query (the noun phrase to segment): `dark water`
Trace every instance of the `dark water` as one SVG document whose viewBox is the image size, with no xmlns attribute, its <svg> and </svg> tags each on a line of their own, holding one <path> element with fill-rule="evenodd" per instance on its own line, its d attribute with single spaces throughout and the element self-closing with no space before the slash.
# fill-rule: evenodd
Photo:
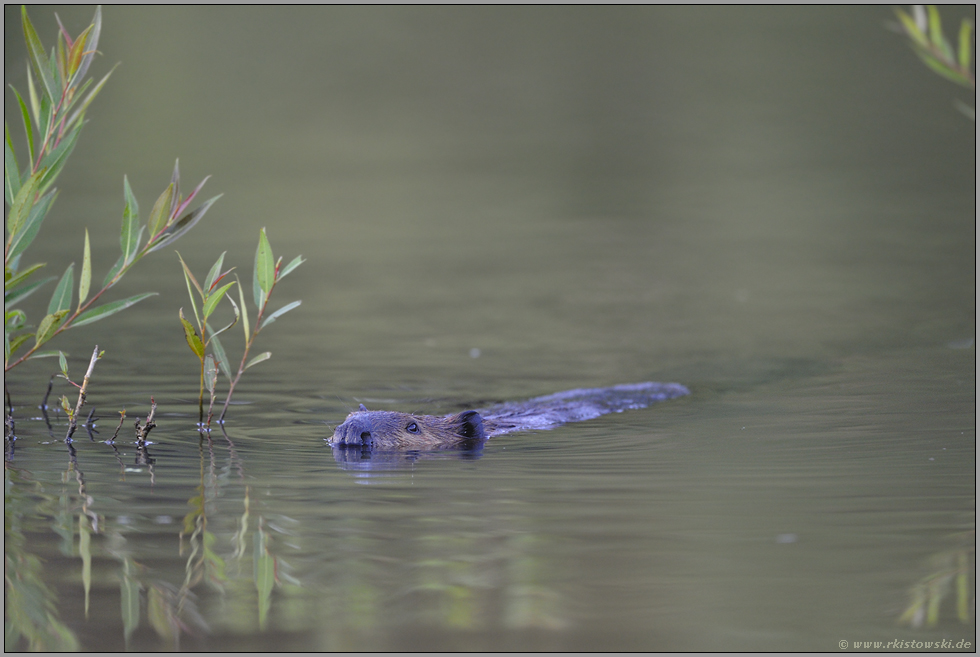
<svg viewBox="0 0 980 657">
<path fill-rule="evenodd" d="M 263 331 L 256 348 L 274 356 L 245 374 L 223 433 L 202 439 L 196 429 L 197 372 L 176 315 L 188 302 L 176 255 L 157 252 L 126 278 L 117 297 L 152 289 L 161 295 L 51 344 L 70 353 L 71 374 L 81 377 L 94 344 L 104 349 L 88 399 L 100 417 L 96 441 L 78 430 L 73 458 L 63 444 L 65 417 L 52 414 L 50 430 L 37 410 L 55 361 L 28 362 L 5 378 L 16 408 L 16 449 L 5 471 L 6 613 L 24 612 L 49 648 L 220 650 L 838 650 L 840 641 L 975 641 L 974 605 L 960 623 L 951 584 L 934 628 L 898 624 L 913 584 L 966 560 L 973 599 L 975 504 L 975 129 L 952 105 L 970 96 L 928 71 L 886 25 L 889 8 L 108 8 L 95 74 L 123 62 L 87 115 L 90 122 L 60 182 L 61 196 L 27 257 L 59 273 L 80 256 L 85 226 L 92 233 L 96 278 L 116 259 L 124 172 L 147 213 L 179 156 L 185 185 L 213 173 L 205 193 L 225 195 L 177 248 L 202 277 L 221 251 L 248 281 L 259 228 L 266 226 L 276 255 L 308 258 L 274 293 L 274 306 L 302 298 L 302 306 Z M 550 431 L 499 436 L 475 459 L 418 459 L 393 470 L 349 471 L 323 441 L 360 401 L 371 407 L 442 414 L 578 388 L 648 381 L 680 381 L 691 396 Z M 5 79 L 22 91 L 27 87 L 16 9 L 5 8 Z M 147 463 L 133 445 L 132 419 L 146 416 L 151 396 L 159 403 Z M 55 30 L 52 8 L 32 8 L 32 17 L 49 45 Z M 82 29 L 92 9 L 58 8 L 69 31 Z M 104 444 L 124 407 L 129 417 L 115 448 Z M 48 301 L 43 291 L 24 306 L 37 319 Z M 17 118 L 8 93 L 5 113 L 18 145 Z M 943 9 L 949 34 L 965 10 Z M 240 354 L 238 327 L 225 345 Z"/>
</svg>

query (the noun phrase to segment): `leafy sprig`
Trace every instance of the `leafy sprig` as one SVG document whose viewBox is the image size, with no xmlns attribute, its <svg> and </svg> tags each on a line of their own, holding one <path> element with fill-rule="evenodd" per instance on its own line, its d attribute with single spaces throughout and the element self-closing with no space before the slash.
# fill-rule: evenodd
<svg viewBox="0 0 980 657">
<path fill-rule="evenodd" d="M 157 200 L 145 225 L 140 225 L 138 203 L 124 177 L 124 205 L 120 243 L 122 253 L 91 298 L 92 274 L 90 239 L 86 228 L 76 307 L 72 312 L 75 283 L 74 262 L 60 276 L 34 281 L 28 279 L 46 264 L 38 263 L 21 268 L 21 256 L 34 240 L 56 197 L 54 183 L 75 146 L 84 123 L 84 113 L 104 85 L 112 71 L 95 84 L 85 77 L 97 48 L 101 27 L 101 8 L 97 9 L 90 25 L 73 39 L 60 22 L 56 44 L 47 54 L 24 7 L 22 11 L 22 24 L 30 61 L 27 74 L 29 104 L 13 86 L 24 127 L 29 165 L 20 170 L 7 121 L 4 138 L 4 197 L 9 209 L 6 222 L 7 234 L 4 251 L 4 366 L 5 372 L 28 359 L 57 355 L 58 351 L 39 351 L 40 347 L 65 330 L 98 321 L 121 311 L 156 293 L 145 293 L 95 306 L 96 302 L 141 258 L 174 242 L 200 221 L 219 195 L 193 210 L 188 209 L 208 178 L 201 182 L 185 199 L 179 192 L 179 167 L 175 165 L 170 185 Z M 45 284 L 58 279 L 46 313 L 33 331 L 25 313 L 16 306 Z M 20 355 L 16 353 L 33 339 L 34 344 Z"/>
<path fill-rule="evenodd" d="M 912 15 L 896 7 L 895 12 L 900 22 L 901 30 L 909 37 L 910 45 L 923 62 L 931 69 L 948 80 L 976 92 L 975 75 L 971 68 L 973 53 L 974 25 L 970 19 L 964 18 L 961 22 L 958 37 L 958 46 L 955 52 L 943 32 L 939 10 L 933 5 L 912 5 Z M 960 109 L 975 121 L 975 109 L 960 103 Z"/>
</svg>

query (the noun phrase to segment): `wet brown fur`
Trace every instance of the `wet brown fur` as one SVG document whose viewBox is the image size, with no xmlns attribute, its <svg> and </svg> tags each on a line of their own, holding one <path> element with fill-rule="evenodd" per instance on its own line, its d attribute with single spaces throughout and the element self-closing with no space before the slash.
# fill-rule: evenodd
<svg viewBox="0 0 980 657">
<path fill-rule="evenodd" d="M 363 409 L 349 414 L 343 423 L 336 428 L 330 444 L 335 446 L 346 445 L 370 446 L 376 449 L 421 449 L 441 447 L 464 446 L 481 442 L 487 438 L 487 427 L 482 417 L 475 411 L 467 411 L 447 416 L 418 415 L 391 411 L 368 411 Z"/>
</svg>

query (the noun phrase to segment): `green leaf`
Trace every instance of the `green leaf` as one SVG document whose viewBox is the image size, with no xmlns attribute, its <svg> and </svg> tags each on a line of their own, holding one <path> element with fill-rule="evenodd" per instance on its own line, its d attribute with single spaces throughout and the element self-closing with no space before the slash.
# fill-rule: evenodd
<svg viewBox="0 0 980 657">
<path fill-rule="evenodd" d="M 81 131 L 82 125 L 78 124 L 62 139 L 58 145 L 45 156 L 40 165 L 47 168 L 45 173 L 41 180 L 39 189 L 43 191 L 52 185 L 66 164 L 68 159 L 76 144 Z"/>
<path fill-rule="evenodd" d="M 118 64 L 103 77 L 95 87 L 91 89 L 80 106 L 70 117 L 65 124 L 66 128 L 70 128 L 83 116 L 85 111 L 101 90 L 110 76 Z M 88 80 L 85 85 L 92 81 Z"/>
<path fill-rule="evenodd" d="M 255 280 L 264 295 L 263 298 L 267 297 L 272 288 L 275 281 L 274 260 L 272 250 L 266 235 L 265 228 L 260 230 L 259 244 L 257 248 L 255 260 Z M 261 309 L 261 304 L 257 304 Z"/>
<path fill-rule="evenodd" d="M 90 26 L 91 32 L 86 29 L 88 36 L 86 40 L 87 49 L 83 54 L 81 61 L 75 74 L 75 78 L 80 80 L 84 77 L 96 53 L 101 30 L 101 7 L 97 6 Z"/>
<path fill-rule="evenodd" d="M 254 365 L 264 361 L 270 359 L 272 355 L 271 352 L 265 352 L 258 355 L 251 359 L 246 365 L 244 369 L 246 370 Z"/>
<path fill-rule="evenodd" d="M 95 322 L 117 313 L 149 297 L 158 295 L 154 292 L 135 295 L 126 299 L 110 302 L 89 310 L 82 314 L 73 322 L 72 326 L 77 327 Z"/>
<path fill-rule="evenodd" d="M 184 331 L 186 340 L 190 348 L 199 358 L 203 360 L 205 349 L 204 345 L 193 325 L 183 317 L 182 308 L 179 311 L 179 315 Z"/>
<path fill-rule="evenodd" d="M 56 277 L 52 276 L 37 282 L 26 285 L 9 291 L 5 291 L 5 296 L 4 300 L 6 308 L 11 308 L 34 292 L 42 286 L 56 279 Z"/>
<path fill-rule="evenodd" d="M 297 267 L 305 261 L 302 256 L 298 256 L 292 260 L 285 268 L 281 270 L 277 277 L 277 281 L 283 278 L 291 272 Z"/>
<path fill-rule="evenodd" d="M 20 108 L 28 146 L 28 150 L 29 162 L 33 163 L 35 159 L 34 133 L 28 108 L 24 100 L 14 87 L 10 85 L 11 90 L 13 91 L 17 99 Z"/>
<path fill-rule="evenodd" d="M 223 252 L 216 261 L 209 272 L 209 273 L 204 284 L 204 289 L 211 290 L 215 282 L 221 273 L 221 269 L 226 252 Z"/>
<path fill-rule="evenodd" d="M 8 360 L 10 355 L 14 353 L 27 341 L 35 335 L 34 333 L 26 333 L 17 336 L 10 341 L 9 352 L 5 354 Z"/>
<path fill-rule="evenodd" d="M 27 14 L 26 6 L 22 6 L 22 24 L 31 62 L 45 89 L 46 94 L 52 99 L 60 97 L 60 91 L 56 88 L 54 80 L 51 74 L 49 61 L 42 44 Z"/>
<path fill-rule="evenodd" d="M 969 19 L 963 19 L 960 27 L 959 38 L 958 59 L 960 68 L 965 71 L 970 69 L 972 53 L 971 42 L 971 37 L 973 25 Z"/>
<path fill-rule="evenodd" d="M 79 289 L 79 309 L 87 298 L 89 291 L 91 280 L 91 254 L 89 233 L 86 227 L 85 232 L 85 237 L 83 253 L 83 262 L 80 276 Z"/>
<path fill-rule="evenodd" d="M 139 210 L 137 201 L 128 182 L 128 177 L 124 176 L 124 194 L 125 202 L 120 240 L 121 250 L 124 257 L 124 263 L 128 264 L 137 251 L 139 236 L 138 230 L 139 222 Z"/>
<path fill-rule="evenodd" d="M 9 269 L 5 274 L 10 274 L 11 278 L 6 278 L 4 287 L 6 292 L 12 290 L 21 283 L 33 273 L 39 269 L 44 267 L 46 263 L 38 263 L 31 266 L 25 270 L 15 275 Z"/>
<path fill-rule="evenodd" d="M 217 378 L 217 369 L 214 358 L 210 353 L 205 358 L 205 370 L 204 379 L 206 387 L 211 395 L 214 395 Z"/>
<path fill-rule="evenodd" d="M 13 235 L 7 257 L 9 261 L 16 257 L 26 249 L 34 240 L 44 219 L 52 204 L 57 194 L 56 190 L 52 190 L 40 198 L 30 210 L 26 219 L 17 234 Z"/>
<path fill-rule="evenodd" d="M 238 289 L 241 306 L 241 310 L 243 321 L 243 327 L 245 335 L 246 344 L 248 344 L 250 336 L 250 326 L 247 312 L 247 308 L 244 297 L 244 290 L 236 274 L 236 281 L 238 284 Z"/>
<path fill-rule="evenodd" d="M 62 352 L 57 350 L 51 350 L 49 351 L 38 351 L 32 354 L 29 358 L 30 360 L 42 358 L 58 357 Z"/>
<path fill-rule="evenodd" d="M 207 327 L 211 336 L 208 340 L 209 344 L 212 338 L 226 331 L 234 326 L 240 320 L 240 314 L 237 306 L 229 296 L 229 299 L 232 303 L 235 316 L 231 323 L 214 332 L 208 324 Z"/>
<path fill-rule="evenodd" d="M 81 63 L 82 57 L 85 51 L 85 47 L 87 39 L 94 26 L 90 24 L 75 40 L 70 47 L 67 57 L 67 74 L 71 83 L 75 83 L 79 78 L 76 74 Z"/>
<path fill-rule="evenodd" d="M 902 24 L 908 36 L 921 46 L 928 46 L 928 40 L 919 28 L 914 19 L 908 14 L 902 10 L 896 8 L 895 12 Z"/>
<path fill-rule="evenodd" d="M 5 120 L 4 162 L 4 198 L 5 202 L 8 206 L 12 206 L 13 200 L 21 189 L 21 182 L 19 172 L 19 167 L 17 163 L 7 122 Z"/>
<path fill-rule="evenodd" d="M 230 287 L 234 286 L 235 282 L 233 281 L 220 288 L 208 296 L 203 307 L 202 313 L 206 321 L 207 319 L 213 312 L 222 298 Z"/>
<path fill-rule="evenodd" d="M 226 354 L 222 344 L 221 343 L 216 334 L 212 334 L 209 342 L 217 360 L 217 363 L 223 374 L 227 377 L 229 381 L 232 379 L 232 375 Z"/>
<path fill-rule="evenodd" d="M 222 195 L 219 195 L 210 199 L 201 206 L 191 212 L 186 214 L 162 235 L 147 252 L 148 253 L 158 250 L 163 247 L 174 242 L 196 225 L 208 210 Z"/>
<path fill-rule="evenodd" d="M 151 211 L 148 221 L 149 234 L 151 238 L 162 230 L 168 218 L 174 195 L 176 191 L 175 185 L 171 183 L 156 201 Z"/>
<path fill-rule="evenodd" d="M 52 315 L 69 309 L 71 305 L 74 282 L 74 263 L 71 263 L 66 269 L 64 274 L 56 287 L 50 300 L 47 312 Z"/>
<path fill-rule="evenodd" d="M 6 224 L 8 235 L 15 236 L 22 231 L 32 208 L 36 205 L 35 198 L 42 173 L 39 171 L 28 178 L 23 184 L 14 198 L 8 213 Z"/>
<path fill-rule="evenodd" d="M 59 366 L 61 371 L 67 379 L 68 375 L 68 370 L 67 361 L 64 352 L 58 351 L 59 362 Z"/>
<path fill-rule="evenodd" d="M 260 327 L 260 330 L 287 312 L 301 305 L 301 300 L 297 300 L 284 306 L 267 317 L 262 323 Z"/>
<path fill-rule="evenodd" d="M 958 71 L 949 67 L 947 63 L 937 58 L 929 52 L 923 49 L 917 49 L 917 53 L 924 63 L 932 70 L 948 80 L 969 88 L 973 88 L 973 84 L 971 80 Z"/>
<path fill-rule="evenodd" d="M 954 60 L 951 48 L 942 31 L 940 14 L 938 8 L 934 5 L 927 5 L 929 29 L 929 36 L 933 46 L 939 50 L 944 56 L 946 60 L 950 61 Z"/>
<path fill-rule="evenodd" d="M 125 255 L 121 255 L 110 269 L 107 274 L 103 282 L 103 287 L 106 288 L 110 287 L 114 279 L 126 264 L 125 259 Z"/>
<path fill-rule="evenodd" d="M 36 346 L 39 346 L 51 339 L 60 327 L 63 320 L 68 313 L 67 309 L 56 313 L 47 315 L 41 322 L 38 327 L 36 334 Z"/>
</svg>

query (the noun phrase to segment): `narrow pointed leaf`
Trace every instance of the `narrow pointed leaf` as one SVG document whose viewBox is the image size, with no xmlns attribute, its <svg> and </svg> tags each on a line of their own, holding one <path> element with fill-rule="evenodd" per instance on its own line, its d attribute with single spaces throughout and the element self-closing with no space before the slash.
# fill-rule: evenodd
<svg viewBox="0 0 980 657">
<path fill-rule="evenodd" d="M 282 307 L 267 317 L 262 323 L 260 327 L 260 330 L 287 312 L 301 305 L 301 300 L 297 300 Z"/>
<path fill-rule="evenodd" d="M 48 305 L 48 314 L 52 315 L 70 308 L 71 304 L 74 285 L 74 263 L 70 263 L 54 291 Z"/>
<path fill-rule="evenodd" d="M 205 372 L 204 379 L 206 387 L 211 395 L 214 395 L 217 378 L 217 367 L 214 358 L 211 353 L 206 355 L 205 362 Z"/>
<path fill-rule="evenodd" d="M 71 127 L 83 116 L 85 111 L 101 90 L 116 67 L 113 67 L 91 90 L 85 98 L 82 103 L 72 114 L 66 122 L 66 129 Z M 86 85 L 91 81 L 89 80 Z"/>
<path fill-rule="evenodd" d="M 89 234 L 86 227 L 85 233 L 85 237 L 83 253 L 83 262 L 81 271 L 79 285 L 79 309 L 87 298 L 89 291 L 91 280 L 91 254 Z"/>
<path fill-rule="evenodd" d="M 235 317 L 231 322 L 220 329 L 216 331 L 213 331 L 210 326 L 207 327 L 210 332 L 211 338 L 208 339 L 210 343 L 210 339 L 228 330 L 238 323 L 240 316 L 237 306 L 233 304 L 233 308 L 235 313 Z"/>
<path fill-rule="evenodd" d="M 174 242 L 196 225 L 208 210 L 221 196 L 221 194 L 209 200 L 193 211 L 183 216 L 179 221 L 175 222 L 174 226 L 162 235 L 147 252 L 148 254 Z"/>
<path fill-rule="evenodd" d="M 66 309 L 57 313 L 48 315 L 40 322 L 35 337 L 36 347 L 50 340 L 57 331 L 68 312 Z"/>
<path fill-rule="evenodd" d="M 172 217 L 179 213 L 175 211 L 180 200 L 180 193 L 179 180 L 180 176 L 179 171 L 179 158 L 175 160 L 175 165 L 171 181 L 174 187 L 174 194 L 172 198 L 172 204 L 170 209 L 169 216 Z"/>
<path fill-rule="evenodd" d="M 65 39 L 61 38 L 56 38 L 56 51 L 53 60 L 55 65 L 56 81 L 60 89 L 64 89 L 68 80 L 67 61 L 67 55 Z"/>
<path fill-rule="evenodd" d="M 67 56 L 67 68 L 68 76 L 71 80 L 76 77 L 75 75 L 80 65 L 85 49 L 87 38 L 94 26 L 90 24 L 76 39 L 70 46 Z"/>
<path fill-rule="evenodd" d="M 269 294 L 275 281 L 274 260 L 273 254 L 264 228 L 260 230 L 259 244 L 257 248 L 255 262 L 255 279 L 265 296 Z"/>
<path fill-rule="evenodd" d="M 223 252 L 216 261 L 209 272 L 209 273 L 204 284 L 204 289 L 211 290 L 216 280 L 220 274 L 226 252 Z"/>
<path fill-rule="evenodd" d="M 46 351 L 38 351 L 32 354 L 28 359 L 31 360 L 35 359 L 42 358 L 58 357 L 61 352 L 54 350 L 50 350 Z"/>
<path fill-rule="evenodd" d="M 151 238 L 157 234 L 164 226 L 169 216 L 170 208 L 176 188 L 172 182 L 157 200 L 151 210 L 148 222 L 149 234 Z"/>
<path fill-rule="evenodd" d="M 110 302 L 97 307 L 79 315 L 77 319 L 72 323 L 73 328 L 95 322 L 117 313 L 149 297 L 158 295 L 154 292 L 135 295 L 126 299 Z"/>
<path fill-rule="evenodd" d="M 39 269 L 44 267 L 46 263 L 37 263 L 18 273 L 5 281 L 4 288 L 6 293 L 13 290 L 25 280 L 33 273 Z"/>
<path fill-rule="evenodd" d="M 9 206 L 13 206 L 13 201 L 20 190 L 21 184 L 19 169 L 12 143 L 8 125 L 5 120 L 4 161 L 4 197 L 5 203 Z"/>
<path fill-rule="evenodd" d="M 951 81 L 966 87 L 972 88 L 973 84 L 971 80 L 958 71 L 949 67 L 946 63 L 938 59 L 927 51 L 919 49 L 918 53 L 923 62 L 932 70 L 943 77 Z"/>
<path fill-rule="evenodd" d="M 204 345 L 197 333 L 193 325 L 183 317 L 181 308 L 179 314 L 181 323 L 183 327 L 186 341 L 191 349 L 199 359 L 203 359 L 205 350 Z"/>
<path fill-rule="evenodd" d="M 96 53 L 101 30 L 101 7 L 97 5 L 91 25 L 91 29 L 86 40 L 86 47 L 75 75 L 76 79 L 82 79 L 85 75 Z"/>
<path fill-rule="evenodd" d="M 57 98 L 60 94 L 56 88 L 54 80 L 51 74 L 49 61 L 42 44 L 27 14 L 26 5 L 22 9 L 22 24 L 31 62 L 38 76 L 41 80 L 46 93 L 51 98 Z"/>
<path fill-rule="evenodd" d="M 32 113 L 36 123 L 40 124 L 41 109 L 40 103 L 33 80 L 30 63 L 28 61 L 26 73 L 28 82 L 29 101 L 30 99 Z M 40 134 L 40 125 L 38 127 Z"/>
<path fill-rule="evenodd" d="M 189 284 L 192 283 L 199 295 L 203 297 L 204 293 L 203 289 L 194 276 L 190 269 L 183 260 L 179 252 L 176 252 L 185 275 L 185 279 Z M 189 293 L 190 291 L 190 285 L 188 285 Z M 191 295 L 192 299 L 193 295 Z"/>
<path fill-rule="evenodd" d="M 125 255 L 120 255 L 115 264 L 111 267 L 106 276 L 103 283 L 103 287 L 110 287 L 114 279 L 126 264 L 125 259 Z"/>
<path fill-rule="evenodd" d="M 258 355 L 253 358 L 245 365 L 245 371 L 254 365 L 264 361 L 270 359 L 272 355 L 271 352 L 265 352 Z"/>
<path fill-rule="evenodd" d="M 63 168 L 77 143 L 81 130 L 81 124 L 74 127 L 61 141 L 58 146 L 45 156 L 41 163 L 47 170 L 41 180 L 39 189 L 43 191 L 52 185 Z"/>
<path fill-rule="evenodd" d="M 68 373 L 68 368 L 65 353 L 59 350 L 59 366 L 63 374 L 67 377 Z"/>
<path fill-rule="evenodd" d="M 10 241 L 10 248 L 8 252 L 8 259 L 12 260 L 25 250 L 34 240 L 44 219 L 58 193 L 54 189 L 40 198 L 30 210 L 25 222 L 18 232 Z"/>
<path fill-rule="evenodd" d="M 172 214 L 175 215 L 181 215 L 193 201 L 196 196 L 206 183 L 211 176 L 209 175 L 204 178 L 191 193 L 176 206 Z"/>
<path fill-rule="evenodd" d="M 938 8 L 934 5 L 927 5 L 929 24 L 929 37 L 934 46 L 944 55 L 947 60 L 952 60 L 953 56 L 951 48 L 945 38 L 942 31 L 940 14 Z"/>
<path fill-rule="evenodd" d="M 6 224 L 8 235 L 16 236 L 21 231 L 32 209 L 42 173 L 38 172 L 30 176 L 24 183 L 14 198 L 8 213 Z"/>
<path fill-rule="evenodd" d="M 218 365 L 223 373 L 229 381 L 232 379 L 232 375 L 229 364 L 228 359 L 222 344 L 216 334 L 212 334 L 210 341 L 211 346 L 217 360 Z"/>
<path fill-rule="evenodd" d="M 247 306 L 245 302 L 243 288 L 236 274 L 236 281 L 238 284 L 239 300 L 240 298 L 243 327 L 245 335 L 246 344 L 248 343 L 250 335 L 249 333 L 250 327 L 247 311 Z"/>
<path fill-rule="evenodd" d="M 25 102 L 14 87 L 10 85 L 11 90 L 13 91 L 17 99 L 20 108 L 28 146 L 29 161 L 33 163 L 35 158 L 34 133 L 29 111 Z"/>
<path fill-rule="evenodd" d="M 124 257 L 124 262 L 128 264 L 138 248 L 138 236 L 139 214 L 138 203 L 134 195 L 128 182 L 128 177 L 124 176 L 124 195 L 125 201 L 120 240 L 121 250 Z"/>
<path fill-rule="evenodd" d="M 11 308 L 44 285 L 57 279 L 53 276 L 15 289 L 5 293 L 4 303 L 6 308 Z"/>
<path fill-rule="evenodd" d="M 5 348 L 5 354 L 8 360 L 9 360 L 10 355 L 14 354 L 22 345 L 35 335 L 33 332 L 19 335 L 9 341 L 9 350 Z"/>
<path fill-rule="evenodd" d="M 208 296 L 207 301 L 204 303 L 202 313 L 205 319 L 206 320 L 213 312 L 222 298 L 226 293 L 229 288 L 235 285 L 234 281 L 220 288 Z"/>
<path fill-rule="evenodd" d="M 277 280 L 281 280 L 283 278 L 291 272 L 297 267 L 305 261 L 302 256 L 298 256 L 292 260 L 285 268 L 281 270 L 277 277 Z"/>
<path fill-rule="evenodd" d="M 973 23 L 968 19 L 962 19 L 959 35 L 958 59 L 961 70 L 968 71 L 971 64 L 972 51 L 971 44 L 971 38 Z"/>
</svg>

